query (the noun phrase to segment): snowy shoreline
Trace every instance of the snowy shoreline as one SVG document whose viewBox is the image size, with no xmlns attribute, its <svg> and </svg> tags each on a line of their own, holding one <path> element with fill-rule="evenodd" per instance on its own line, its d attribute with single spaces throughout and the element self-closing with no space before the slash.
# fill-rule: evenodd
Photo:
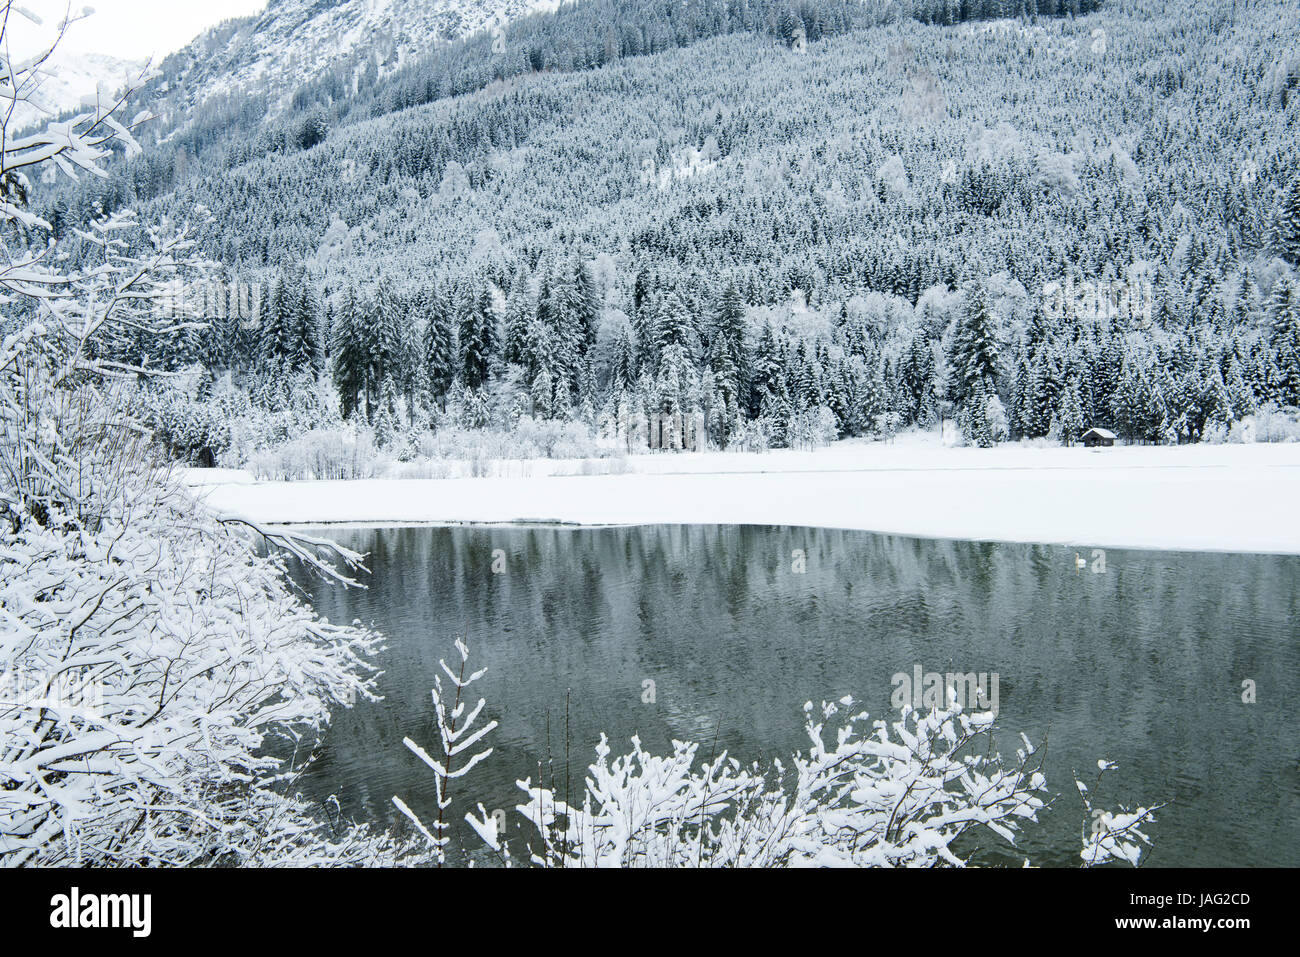
<svg viewBox="0 0 1300 957">
<path fill-rule="evenodd" d="M 260 482 L 241 472 L 189 471 L 183 478 L 212 509 L 261 523 L 285 525 L 365 525 L 532 524 L 590 526 L 665 524 L 775 525 L 850 529 L 917 537 L 1170 550 L 1300 554 L 1300 445 L 1236 445 L 1105 449 L 1004 447 L 990 450 L 943 448 L 921 444 L 843 443 L 815 452 L 695 453 L 634 456 L 619 464 L 623 474 L 439 479 L 384 479 Z"/>
</svg>

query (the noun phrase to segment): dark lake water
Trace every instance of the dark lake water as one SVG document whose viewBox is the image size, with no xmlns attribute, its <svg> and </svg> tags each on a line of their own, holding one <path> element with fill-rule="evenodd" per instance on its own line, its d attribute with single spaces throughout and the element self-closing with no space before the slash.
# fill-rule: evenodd
<svg viewBox="0 0 1300 957">
<path fill-rule="evenodd" d="M 453 637 L 465 635 L 473 664 L 490 669 L 474 688 L 500 726 L 489 738 L 497 751 L 457 786 L 454 821 L 480 801 L 488 808 L 512 808 L 524 797 L 513 782 L 539 773 L 563 781 L 567 738 L 571 781 L 580 783 L 602 730 L 618 754 L 637 733 L 649 751 L 668 752 L 671 739 L 700 741 L 702 754 L 724 749 L 744 761 L 781 756 L 804 747 L 801 704 L 852 694 L 873 716 L 891 717 L 892 675 L 915 670 L 998 673 L 1000 739 L 1004 756 L 1013 757 L 1018 732 L 1049 740 L 1045 774 L 1058 803 L 1020 839 L 1020 853 L 985 863 L 1077 866 L 1082 811 L 1070 769 L 1092 782 L 1099 757 L 1119 762 L 1103 782 L 1103 805 L 1171 802 L 1148 832 L 1156 839 L 1149 866 L 1300 865 L 1300 557 L 1106 550 L 1104 574 L 1076 568 L 1075 548 L 912 539 L 859 532 L 780 527 L 658 526 L 586 529 L 540 527 L 338 528 L 313 530 L 369 555 L 367 590 L 346 590 L 297 576 L 319 612 L 333 621 L 361 619 L 389 636 L 380 664 L 383 700 L 338 713 L 303 788 L 310 797 L 336 794 L 347 816 L 388 826 L 404 821 L 390 802 L 395 793 L 423 815 L 434 807 L 431 773 L 401 743 L 408 735 L 431 750 L 436 741 L 428 692 L 440 657 L 454 660 Z M 1242 703 L 1245 680 L 1256 683 L 1257 703 Z M 504 554 L 504 572 L 492 572 L 495 550 Z M 646 680 L 654 681 L 654 703 L 643 702 Z M 463 822 L 458 838 L 477 846 Z"/>
</svg>

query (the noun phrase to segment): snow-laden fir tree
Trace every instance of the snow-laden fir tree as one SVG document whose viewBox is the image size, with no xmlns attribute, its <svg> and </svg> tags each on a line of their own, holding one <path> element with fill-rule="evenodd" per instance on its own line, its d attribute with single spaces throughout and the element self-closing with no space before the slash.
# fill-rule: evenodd
<svg viewBox="0 0 1300 957">
<path fill-rule="evenodd" d="M 370 390 L 372 385 L 370 350 L 372 346 L 362 305 L 358 300 L 355 290 L 350 285 L 345 291 L 334 318 L 331 347 L 332 373 L 339 396 L 342 415 L 350 419 L 360 410 L 368 416 L 372 398 Z"/>
<path fill-rule="evenodd" d="M 985 419 L 984 404 L 989 396 L 996 394 L 996 386 L 999 376 L 999 352 L 995 319 L 983 281 L 976 278 L 966 285 L 961 313 L 954 328 L 950 352 L 950 362 L 953 372 L 949 385 L 949 398 L 960 408 L 969 407 L 969 418 L 978 430 L 984 428 L 977 423 Z"/>
<path fill-rule="evenodd" d="M 443 288 L 432 284 L 425 287 L 420 303 L 424 321 L 424 345 L 423 356 L 430 396 L 440 409 L 445 409 L 446 396 L 455 376 L 455 346 L 453 337 L 454 329 L 449 300 Z"/>
<path fill-rule="evenodd" d="M 1300 298 L 1297 294 L 1295 284 L 1289 276 L 1282 276 L 1276 281 L 1270 301 L 1269 314 L 1270 325 L 1269 338 L 1273 365 L 1272 400 L 1283 406 L 1300 407 Z"/>
<path fill-rule="evenodd" d="M 1300 266 L 1300 174 L 1294 174 L 1291 179 L 1284 193 L 1276 213 L 1275 239 L 1278 252 L 1294 266 Z"/>
</svg>

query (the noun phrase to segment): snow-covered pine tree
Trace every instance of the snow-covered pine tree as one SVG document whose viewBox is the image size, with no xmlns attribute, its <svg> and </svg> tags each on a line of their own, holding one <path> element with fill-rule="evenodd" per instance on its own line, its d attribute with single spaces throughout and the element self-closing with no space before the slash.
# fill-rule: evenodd
<svg viewBox="0 0 1300 957">
<path fill-rule="evenodd" d="M 608 385 L 611 392 L 628 391 L 636 388 L 637 370 L 634 344 L 631 339 L 631 328 L 625 323 L 617 327 L 611 349 L 608 376 Z"/>
<path fill-rule="evenodd" d="M 997 340 L 996 321 L 982 280 L 974 279 L 968 283 L 965 290 L 962 310 L 955 327 L 951 347 L 950 363 L 954 373 L 951 381 L 949 398 L 959 406 L 975 398 L 978 384 L 983 384 L 982 396 L 995 393 L 999 375 L 999 353 Z"/>
<path fill-rule="evenodd" d="M 598 288 L 589 264 L 583 260 L 581 256 L 575 256 L 570 268 L 571 276 L 569 285 L 570 307 L 572 314 L 572 322 L 577 334 L 579 356 L 580 360 L 585 358 L 595 343 L 600 318 L 601 302 Z"/>
<path fill-rule="evenodd" d="M 1279 204 L 1276 215 L 1275 240 L 1278 253 L 1293 265 L 1300 266 L 1300 174 L 1294 174 Z"/>
<path fill-rule="evenodd" d="M 1300 303 L 1295 284 L 1289 276 L 1282 276 L 1275 282 L 1269 309 L 1269 343 L 1273 361 L 1272 400 L 1283 406 L 1300 407 Z"/>
<path fill-rule="evenodd" d="M 320 372 L 322 358 L 319 353 L 320 312 L 314 288 L 306 272 L 300 270 L 294 278 L 294 285 L 298 288 L 286 287 L 286 292 L 293 301 L 287 352 L 288 366 L 297 373 L 316 375 Z"/>
<path fill-rule="evenodd" d="M 694 317 L 687 303 L 679 291 L 674 290 L 666 294 L 661 301 L 655 328 L 654 344 L 660 356 L 671 346 L 680 347 L 689 359 L 694 353 L 694 347 L 698 340 Z"/>
<path fill-rule="evenodd" d="M 1225 421 L 1229 427 L 1236 421 L 1254 413 L 1257 407 L 1255 395 L 1248 384 L 1241 359 L 1233 352 L 1227 359 L 1227 372 L 1222 378 L 1227 403 Z"/>
<path fill-rule="evenodd" d="M 1241 269 L 1229 316 L 1230 323 L 1236 328 L 1252 330 L 1258 327 L 1262 318 L 1259 290 L 1252 271 L 1248 265 Z"/>
<path fill-rule="evenodd" d="M 340 410 L 344 418 L 352 418 L 359 410 L 364 412 L 368 400 L 367 389 L 369 378 L 369 343 L 364 331 L 365 319 L 354 288 L 349 286 L 345 289 L 335 317 L 331 346 L 333 379 L 340 398 Z"/>
<path fill-rule="evenodd" d="M 746 393 L 749 361 L 746 344 L 746 306 L 734 281 L 729 279 L 718 300 L 710 352 L 710 364 L 717 378 L 717 387 L 726 400 L 734 405 Z"/>
<path fill-rule="evenodd" d="M 388 282 L 381 281 L 375 289 L 369 305 L 372 370 L 372 388 L 375 395 L 379 396 L 384 379 L 391 379 L 395 390 L 400 393 L 409 373 L 408 364 L 410 357 L 406 331 L 411 323 L 405 313 L 403 299 Z"/>
<path fill-rule="evenodd" d="M 391 375 L 384 375 L 378 391 L 378 408 L 373 417 L 376 445 L 383 450 L 392 446 L 398 435 L 397 390 Z"/>
<path fill-rule="evenodd" d="M 263 313 L 263 321 L 258 333 L 262 372 L 274 374 L 290 366 L 293 360 L 293 329 L 297 304 L 294 291 L 289 288 L 285 275 L 280 272 L 273 282 Z"/>
<path fill-rule="evenodd" d="M 762 414 L 762 409 L 778 397 L 788 393 L 779 342 L 770 322 L 765 322 L 757 343 L 754 356 L 750 406 L 751 412 L 755 417 Z"/>
<path fill-rule="evenodd" d="M 473 391 L 479 389 L 487 382 L 496 345 L 496 317 L 493 312 L 490 290 L 485 283 L 478 295 L 466 295 L 462 302 L 459 341 L 461 353 L 461 377 L 465 386 Z"/>
<path fill-rule="evenodd" d="M 1059 438 L 1063 445 L 1070 446 L 1079 440 L 1085 429 L 1083 414 L 1083 405 L 1078 381 L 1072 378 L 1065 389 L 1058 421 L 1059 425 Z"/>
<path fill-rule="evenodd" d="M 574 285 L 575 275 L 561 263 L 555 267 L 549 281 L 544 288 L 546 293 L 544 304 L 539 299 L 539 315 L 549 333 L 552 353 L 552 372 L 557 384 L 562 380 L 572 386 L 582 354 L 584 335 L 579 325 L 579 310 L 576 290 Z"/>
<path fill-rule="evenodd" d="M 502 356 L 505 362 L 530 368 L 532 364 L 525 352 L 529 327 L 536 317 L 537 304 L 533 302 L 530 281 L 526 272 L 521 268 L 514 277 L 507 299 L 502 338 Z"/>
<path fill-rule="evenodd" d="M 445 411 L 447 394 L 455 377 L 456 360 L 451 302 L 445 288 L 439 285 L 431 284 L 424 288 L 420 302 L 424 320 L 424 339 L 423 358 L 431 399 Z"/>
<path fill-rule="evenodd" d="M 899 379 L 905 405 L 903 411 L 906 421 L 920 425 L 926 416 L 926 411 L 931 402 L 935 372 L 934 355 L 931 344 L 922 332 L 918 332 L 912 338 L 900 362 Z"/>
</svg>

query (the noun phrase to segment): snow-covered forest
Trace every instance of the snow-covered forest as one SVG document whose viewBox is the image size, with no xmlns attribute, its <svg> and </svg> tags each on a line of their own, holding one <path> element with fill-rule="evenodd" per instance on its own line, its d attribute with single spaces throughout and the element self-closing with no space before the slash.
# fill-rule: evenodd
<svg viewBox="0 0 1300 957">
<path fill-rule="evenodd" d="M 185 389 L 146 390 L 147 417 L 179 459 L 245 466 L 255 450 L 292 441 L 337 450 L 359 442 L 411 459 L 438 428 L 515 430 L 522 419 L 584 425 L 569 436 L 616 437 L 638 413 L 703 414 L 713 447 L 775 448 L 879 434 L 952 417 L 973 445 L 1044 436 L 1068 444 L 1096 425 L 1131 441 L 1167 444 L 1235 439 L 1254 412 L 1292 410 L 1300 400 L 1300 315 L 1293 275 L 1300 253 L 1300 179 L 1296 173 L 1297 24 L 1276 4 L 1168 4 L 1130 0 L 1090 13 L 1014 4 L 917 4 L 913 18 L 886 4 L 688 5 L 689 18 L 651 4 L 582 4 L 467 39 L 383 72 L 378 54 L 339 66 L 270 104 L 267 92 L 228 93 L 185 111 L 171 60 L 131 101 L 161 108 L 162 121 L 142 135 L 162 141 L 98 179 L 59 183 L 33 199 L 59 238 L 72 237 L 97 213 L 128 207 L 155 221 L 206 206 L 214 219 L 195 238 L 222 270 L 209 289 L 189 291 L 208 326 L 159 341 L 117 344 L 121 361 L 160 370 L 201 369 Z M 1297 434 L 1284 414 L 1271 431 Z"/>
<path fill-rule="evenodd" d="M 375 696 L 377 632 L 320 618 L 285 577 L 290 564 L 350 588 L 365 558 L 327 541 L 210 509 L 177 478 L 176 467 L 229 466 L 275 480 L 371 477 L 417 459 L 594 458 L 690 446 L 706 453 L 803 449 L 941 427 L 961 445 L 1075 444 L 1093 427 L 1136 445 L 1300 440 L 1300 21 L 1290 0 L 1199 3 L 1156 0 L 633 0 L 455 5 L 401 6 L 362 43 L 296 28 L 313 6 L 278 0 L 259 18 L 221 25 L 85 110 L 28 122 L 48 62 L 4 57 L 0 89 L 0 130 L 0 673 L 0 864 L 211 865 L 443 863 L 451 808 L 464 820 L 492 727 L 461 694 L 477 677 L 464 644 L 432 697 L 438 747 L 406 741 L 437 780 L 437 822 L 393 797 L 410 828 L 392 831 L 330 819 L 295 795 L 294 783 L 335 711 Z M 1034 746 L 966 755 L 992 719 L 939 701 L 870 726 L 849 700 L 805 709 L 810 748 L 785 769 L 703 757 L 692 742 L 668 757 L 599 748 L 584 794 L 521 781 L 539 844 L 510 854 L 481 805 L 469 823 L 501 861 L 559 867 L 603 864 L 960 865 L 961 835 L 979 828 L 1008 841 L 1047 806 Z M 1139 861 L 1154 808 L 1121 808 L 1082 838 L 1082 862 Z"/>
</svg>

